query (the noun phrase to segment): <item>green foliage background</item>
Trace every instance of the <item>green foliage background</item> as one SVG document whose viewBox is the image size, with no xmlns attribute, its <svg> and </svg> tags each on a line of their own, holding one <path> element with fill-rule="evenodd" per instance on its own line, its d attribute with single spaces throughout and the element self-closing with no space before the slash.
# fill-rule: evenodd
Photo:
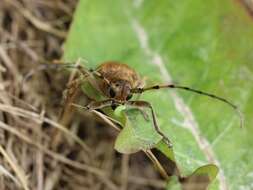
<svg viewBox="0 0 253 190">
<path fill-rule="evenodd" d="M 233 190 L 253 188 L 253 148 L 252 106 L 253 98 L 252 88 L 253 76 L 253 21 L 239 1 L 227 0 L 212 0 L 208 1 L 198 0 L 109 0 L 105 1 L 99 0 L 80 0 L 68 38 L 65 45 L 64 60 L 75 61 L 80 57 L 89 61 L 85 66 L 93 69 L 106 60 L 117 60 L 128 64 L 146 78 L 146 84 L 153 84 L 170 82 L 168 76 L 174 82 L 217 94 L 231 100 L 240 107 L 245 117 L 245 124 L 244 129 L 239 129 L 239 120 L 231 108 L 220 102 L 186 92 L 170 90 L 164 90 L 146 93 L 142 98 L 151 102 L 157 114 L 160 126 L 172 141 L 177 161 L 183 173 L 188 174 L 194 171 L 197 167 L 209 163 L 207 149 L 196 141 L 198 137 L 206 140 L 212 153 L 213 158 L 218 161 L 220 170 L 224 173 L 226 186 Z M 221 181 L 217 180 L 209 189 L 219 189 Z M 191 115 L 195 117 L 196 125 L 185 121 L 191 121 Z M 194 134 L 192 126 L 196 126 L 199 130 Z M 189 108 L 189 113 L 182 111 L 178 107 L 184 109 Z M 178 104 L 178 99 L 184 100 L 182 104 Z"/>
</svg>

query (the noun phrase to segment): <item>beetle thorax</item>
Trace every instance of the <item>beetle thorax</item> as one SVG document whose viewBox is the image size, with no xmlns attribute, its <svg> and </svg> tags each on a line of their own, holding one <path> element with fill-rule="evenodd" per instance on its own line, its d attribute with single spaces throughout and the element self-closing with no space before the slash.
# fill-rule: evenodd
<svg viewBox="0 0 253 190">
<path fill-rule="evenodd" d="M 122 64 L 115 62 L 107 62 L 100 65 L 97 70 L 102 76 L 105 80 L 100 82 L 100 88 L 104 94 L 108 97 L 123 101 L 127 100 L 131 98 L 131 89 L 136 88 L 140 82 L 138 74 L 131 68 L 128 65 Z"/>
</svg>

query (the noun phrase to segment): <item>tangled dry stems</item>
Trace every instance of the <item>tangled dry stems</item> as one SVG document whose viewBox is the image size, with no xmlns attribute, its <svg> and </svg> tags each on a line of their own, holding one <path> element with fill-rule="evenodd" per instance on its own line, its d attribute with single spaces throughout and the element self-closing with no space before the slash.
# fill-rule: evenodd
<svg viewBox="0 0 253 190">
<path fill-rule="evenodd" d="M 164 187 L 164 183 L 158 177 L 151 164 L 144 155 L 140 153 L 132 156 L 119 154 L 114 151 L 113 145 L 117 132 L 111 128 L 104 126 L 103 122 L 96 119 L 94 115 L 80 114 L 72 118 L 68 129 L 58 123 L 61 106 L 62 93 L 68 80 L 69 74 L 62 71 L 57 74 L 50 71 L 41 71 L 36 73 L 28 80 L 23 82 L 24 76 L 32 70 L 38 68 L 41 59 L 51 60 L 60 58 L 62 54 L 62 44 L 67 35 L 73 12 L 77 2 L 72 0 L 59 0 L 55 1 L 47 0 L 3 0 L 0 4 L 0 129 L 0 189 L 35 189 L 40 190 L 63 189 L 92 189 L 96 190 L 103 189 L 115 190 L 138 189 L 160 189 Z M 58 150 L 51 146 L 55 133 L 61 133 L 63 142 Z"/>
</svg>

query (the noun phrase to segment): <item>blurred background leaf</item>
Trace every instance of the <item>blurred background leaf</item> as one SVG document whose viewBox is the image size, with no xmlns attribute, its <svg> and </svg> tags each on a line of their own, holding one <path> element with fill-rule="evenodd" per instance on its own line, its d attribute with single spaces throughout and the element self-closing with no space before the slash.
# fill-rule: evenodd
<svg viewBox="0 0 253 190">
<path fill-rule="evenodd" d="M 85 66 L 93 69 L 106 60 L 117 60 L 128 64 L 140 73 L 142 77 L 146 77 L 146 84 L 152 84 L 174 82 L 217 94 L 233 101 L 244 112 L 246 124 L 243 130 L 239 128 L 239 120 L 230 107 L 217 101 L 186 92 L 170 90 L 165 90 L 149 92 L 142 96 L 143 99 L 151 102 L 156 112 L 161 128 L 173 142 L 176 159 L 181 167 L 181 171 L 186 175 L 191 173 L 199 166 L 210 163 L 218 164 L 220 171 L 217 180 L 209 189 L 230 189 L 235 190 L 252 188 L 253 174 L 252 149 L 253 141 L 251 135 L 253 131 L 252 106 L 253 98 L 252 94 L 253 68 L 253 30 L 252 19 L 239 1 L 223 0 L 225 1 L 214 0 L 210 1 L 192 0 L 175 1 L 171 0 L 131 0 L 118 0 L 99 1 L 80 0 L 70 32 L 64 48 L 64 60 L 75 61 L 81 57 L 90 61 Z"/>
<path fill-rule="evenodd" d="M 196 170 L 189 176 L 181 180 L 183 190 L 203 190 L 207 189 L 208 186 L 211 181 L 214 180 L 217 175 L 218 171 L 218 170 L 217 166 L 211 164 L 209 165 L 201 166 Z"/>
</svg>

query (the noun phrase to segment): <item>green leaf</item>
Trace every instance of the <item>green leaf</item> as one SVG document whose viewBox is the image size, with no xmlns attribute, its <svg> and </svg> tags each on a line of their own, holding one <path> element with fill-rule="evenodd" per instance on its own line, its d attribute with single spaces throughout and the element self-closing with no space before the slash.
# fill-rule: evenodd
<svg viewBox="0 0 253 190">
<path fill-rule="evenodd" d="M 126 123 L 126 124 L 122 130 L 119 134 L 116 140 L 115 144 L 115 148 L 118 152 L 130 154 L 128 153 L 134 153 L 139 151 L 143 149 L 148 149 L 153 147 L 146 144 L 148 143 L 137 136 L 136 136 L 135 132 L 132 126 L 131 127 L 131 123 L 128 119 Z"/>
<path fill-rule="evenodd" d="M 217 176 L 218 170 L 217 166 L 213 165 L 214 164 L 211 164 L 207 165 L 200 167 L 191 174 L 191 175 L 180 180 L 182 187 L 183 190 L 206 190 L 209 185 L 215 178 Z"/>
<path fill-rule="evenodd" d="M 241 4 L 242 1 L 220 0 L 205 1 L 201 0 L 184 0 L 180 1 L 168 0 L 135 0 L 131 1 L 123 0 L 92 1 L 80 0 L 69 35 L 64 48 L 64 60 L 75 61 L 80 57 L 90 61 L 84 65 L 88 68 L 95 68 L 102 62 L 109 60 L 116 60 L 127 63 L 135 69 L 142 77 L 146 77 L 146 84 L 152 84 L 174 82 L 217 94 L 235 102 L 245 114 L 246 126 L 242 131 L 239 127 L 239 120 L 233 111 L 226 105 L 217 101 L 182 91 L 163 90 L 145 93 L 140 98 L 152 103 L 157 116 L 160 128 L 173 142 L 176 159 L 183 174 L 188 175 L 197 168 L 208 163 L 219 163 L 219 176 L 209 189 L 250 189 L 253 181 L 253 164 L 252 160 L 253 154 L 252 144 L 253 120 L 252 116 L 253 108 L 252 77 L 253 69 L 252 65 L 253 33 L 252 19 Z M 140 122 L 129 129 L 128 136 L 132 133 L 136 126 L 145 130 L 151 126 L 144 122 Z M 136 148 L 140 142 L 136 142 L 137 146 L 129 146 Z"/>
<path fill-rule="evenodd" d="M 138 110 L 134 109 L 126 109 L 125 112 L 126 118 L 126 122 L 123 129 L 122 130 L 118 136 L 116 140 L 115 147 L 115 149 L 122 153 L 133 153 L 141 150 L 145 150 L 150 149 L 155 147 L 155 145 L 163 138 L 158 134 L 157 134 L 153 127 L 152 120 L 149 118 L 152 118 L 150 113 L 149 115 L 148 112 L 145 112 L 146 116 L 144 117 L 142 113 Z M 148 117 L 148 118 L 145 119 L 145 117 Z"/>
<path fill-rule="evenodd" d="M 167 159 L 168 157 L 171 161 L 176 162 L 174 153 L 173 148 L 169 147 L 168 146 L 167 144 L 162 141 L 160 141 L 157 145 L 156 143 L 156 148 L 162 152 L 163 154 L 167 156 Z"/>
<path fill-rule="evenodd" d="M 196 171 L 195 170 L 191 176 L 196 176 L 201 175 L 199 176 L 203 175 L 207 175 L 209 179 L 209 181 L 213 181 L 216 177 L 218 173 L 218 169 L 219 170 L 217 166 L 212 164 L 209 164 L 207 165 L 199 167 Z"/>
<path fill-rule="evenodd" d="M 189 190 L 206 190 L 208 187 L 216 177 L 218 173 L 218 167 L 212 164 L 207 164 L 209 165 L 202 166 L 197 169 L 190 175 L 186 177 L 180 177 L 180 179 L 172 177 L 168 182 L 167 187 L 167 189 L 171 189 L 176 190 L 176 189 Z"/>
</svg>

